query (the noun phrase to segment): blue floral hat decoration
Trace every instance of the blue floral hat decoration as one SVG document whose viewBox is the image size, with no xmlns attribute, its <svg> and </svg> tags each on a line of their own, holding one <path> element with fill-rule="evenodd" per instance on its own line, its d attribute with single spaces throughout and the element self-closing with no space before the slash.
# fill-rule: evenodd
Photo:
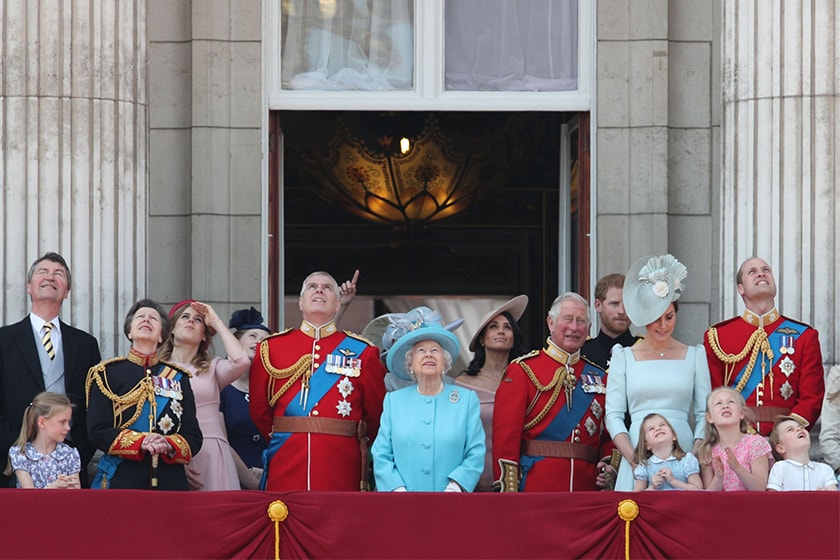
<svg viewBox="0 0 840 560">
<path fill-rule="evenodd" d="M 399 322 L 398 317 L 414 314 L 425 315 L 429 317 L 429 320 L 441 322 L 442 318 L 438 313 L 425 306 L 421 306 L 413 309 L 406 313 L 389 313 L 378 316 L 369 322 L 364 328 L 361 334 L 365 338 L 375 344 L 380 351 L 380 357 L 384 360 L 389 350 L 398 336 L 394 335 L 405 333 L 393 326 L 394 321 Z M 444 328 L 450 331 L 454 331 L 462 325 L 464 320 L 461 318 L 445 325 Z M 386 330 L 388 329 L 389 335 L 385 338 Z"/>
<path fill-rule="evenodd" d="M 272 332 L 263 322 L 263 317 L 259 311 L 253 307 L 249 309 L 242 309 L 234 311 L 229 322 L 229 328 L 234 331 L 241 331 L 254 329 L 258 329 L 270 333 Z"/>
<path fill-rule="evenodd" d="M 687 268 L 669 253 L 661 256 L 649 256 L 641 258 L 633 264 L 627 273 L 623 289 L 623 301 L 626 313 L 633 323 L 638 326 L 645 326 L 657 320 L 666 310 L 671 303 L 678 300 L 685 288 L 683 281 L 687 276 Z"/>
<path fill-rule="evenodd" d="M 453 362 L 457 359 L 460 349 L 460 345 L 457 338 L 451 331 L 459 326 L 464 320 L 459 320 L 446 326 L 442 325 L 441 314 L 426 307 L 418 307 L 406 313 L 396 313 L 387 315 L 388 323 L 382 336 L 383 351 L 386 355 L 386 365 L 388 370 L 404 380 L 412 380 L 405 366 L 405 357 L 409 350 L 419 341 L 432 340 L 436 342 L 451 355 Z"/>
</svg>

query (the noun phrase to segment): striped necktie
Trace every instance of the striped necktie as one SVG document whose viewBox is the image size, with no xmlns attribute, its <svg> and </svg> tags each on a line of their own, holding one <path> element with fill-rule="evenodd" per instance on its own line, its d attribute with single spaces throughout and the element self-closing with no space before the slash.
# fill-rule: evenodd
<svg viewBox="0 0 840 560">
<path fill-rule="evenodd" d="M 42 338 L 42 343 L 50 359 L 54 360 L 55 356 L 55 352 L 52 341 L 51 336 L 51 331 L 54 326 L 50 323 L 45 323 L 44 328 L 45 332 Z"/>
</svg>

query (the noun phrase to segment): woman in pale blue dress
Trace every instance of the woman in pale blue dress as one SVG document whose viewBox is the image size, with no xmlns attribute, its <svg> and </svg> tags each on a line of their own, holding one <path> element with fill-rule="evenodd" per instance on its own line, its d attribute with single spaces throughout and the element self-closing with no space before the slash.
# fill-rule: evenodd
<svg viewBox="0 0 840 560">
<path fill-rule="evenodd" d="M 613 348 L 607 383 L 606 408 L 606 425 L 622 458 L 615 489 L 619 491 L 631 491 L 634 485 L 633 472 L 636 465 L 634 455 L 641 423 L 648 413 L 657 413 L 668 419 L 675 431 L 681 447 L 688 451 L 694 449 L 696 440 L 702 440 L 705 423 L 705 400 L 711 389 L 708 366 L 702 345 L 688 346 L 672 338 L 678 307 L 677 301 L 683 290 L 682 280 L 686 277 L 686 268 L 670 254 L 658 257 L 646 257 L 636 262 L 627 274 L 623 291 L 625 311 L 635 325 L 645 325 L 646 337 L 628 349 L 618 345 Z M 630 415 L 631 424 L 629 430 L 625 424 L 625 413 Z M 693 410 L 693 423 L 689 420 Z"/>
</svg>

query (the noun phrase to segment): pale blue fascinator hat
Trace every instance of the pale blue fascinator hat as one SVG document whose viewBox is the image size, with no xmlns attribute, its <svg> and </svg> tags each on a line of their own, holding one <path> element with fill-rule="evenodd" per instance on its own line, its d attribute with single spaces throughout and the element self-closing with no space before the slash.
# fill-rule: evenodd
<svg viewBox="0 0 840 560">
<path fill-rule="evenodd" d="M 669 253 L 661 256 L 646 256 L 635 262 L 627 272 L 623 289 L 623 302 L 625 310 L 632 323 L 638 326 L 645 326 L 657 320 L 666 310 L 671 303 L 678 300 L 685 288 L 684 281 L 687 276 L 687 268 Z"/>
<path fill-rule="evenodd" d="M 402 379 L 413 381 L 405 367 L 405 355 L 418 341 L 433 340 L 451 355 L 453 361 L 457 359 L 460 349 L 460 345 L 457 338 L 451 331 L 456 330 L 463 322 L 463 318 L 443 326 L 441 314 L 422 305 L 405 313 L 391 313 L 376 318 L 363 330 L 363 335 L 374 340 L 377 333 L 381 328 L 381 355 L 385 357 L 387 370 Z"/>
</svg>

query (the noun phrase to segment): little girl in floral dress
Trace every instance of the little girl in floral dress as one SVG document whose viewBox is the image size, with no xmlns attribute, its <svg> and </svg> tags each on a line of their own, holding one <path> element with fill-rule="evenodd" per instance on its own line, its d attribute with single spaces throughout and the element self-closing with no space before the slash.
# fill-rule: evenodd
<svg viewBox="0 0 840 560">
<path fill-rule="evenodd" d="M 77 450 L 64 443 L 70 429 L 72 405 L 68 398 L 64 395 L 52 392 L 42 392 L 37 395 L 25 410 L 20 435 L 9 451 L 9 464 L 4 474 L 16 474 L 17 488 L 79 489 L 80 485 L 79 473 L 81 469 L 80 455 Z"/>
<path fill-rule="evenodd" d="M 711 392 L 707 398 L 706 427 L 705 437 L 700 447 L 699 456 L 703 485 L 708 490 L 736 491 L 741 490 L 762 491 L 766 489 L 770 469 L 773 460 L 770 446 L 766 438 L 758 434 L 750 434 L 746 404 L 740 392 L 728 387 L 719 387 Z"/>
</svg>

